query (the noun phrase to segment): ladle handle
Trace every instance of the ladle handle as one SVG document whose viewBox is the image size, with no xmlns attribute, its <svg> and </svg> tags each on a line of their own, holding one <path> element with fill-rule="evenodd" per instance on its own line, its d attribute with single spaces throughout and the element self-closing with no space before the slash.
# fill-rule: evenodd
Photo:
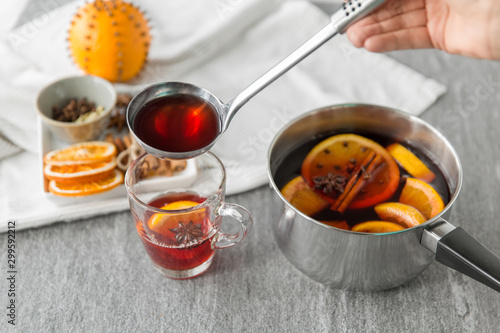
<svg viewBox="0 0 500 333">
<path fill-rule="evenodd" d="M 329 24 L 285 58 L 239 93 L 236 97 L 227 104 L 227 113 L 224 125 L 223 131 L 227 130 L 227 127 L 237 111 L 249 100 L 259 92 L 282 75 L 299 62 L 322 45 L 331 38 L 337 34 L 336 28 L 333 24 Z"/>
<path fill-rule="evenodd" d="M 422 237 L 422 244 L 429 243 L 427 237 L 432 237 L 436 242 L 434 250 L 437 261 L 466 275 L 500 292 L 500 258 L 493 253 L 468 233 L 460 227 L 454 227 L 444 220 L 439 222 L 436 227 L 431 226 L 430 228 L 424 230 Z M 449 229 L 443 234 L 443 229 Z M 429 246 L 432 248 L 428 247 L 431 251 L 433 246 Z"/>
<path fill-rule="evenodd" d="M 273 67 L 252 83 L 229 102 L 226 105 L 226 115 L 222 131 L 226 130 L 235 113 L 255 95 L 290 69 L 338 33 L 344 33 L 348 26 L 357 21 L 371 12 L 386 0 L 350 0 L 342 5 L 342 7 L 331 16 L 331 23 L 326 26 L 297 49 Z"/>
</svg>

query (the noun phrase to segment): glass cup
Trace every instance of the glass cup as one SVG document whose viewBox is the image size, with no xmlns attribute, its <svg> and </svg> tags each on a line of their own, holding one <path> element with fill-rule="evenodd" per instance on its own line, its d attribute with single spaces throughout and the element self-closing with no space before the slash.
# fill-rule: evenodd
<svg viewBox="0 0 500 333">
<path fill-rule="evenodd" d="M 250 230 L 253 224 L 252 216 L 246 209 L 238 205 L 225 202 L 225 186 L 226 178 L 224 166 L 216 156 L 209 152 L 186 161 L 187 165 L 185 169 L 172 175 L 164 166 L 172 161 L 159 159 L 146 153 L 137 158 L 128 168 L 125 179 L 131 211 L 140 238 L 156 269 L 165 276 L 174 279 L 185 279 L 195 277 L 206 271 L 212 263 L 216 249 L 226 248 L 241 242 Z M 220 231 L 223 216 L 231 217 L 231 221 L 236 220 L 241 225 L 237 233 L 224 233 Z"/>
</svg>

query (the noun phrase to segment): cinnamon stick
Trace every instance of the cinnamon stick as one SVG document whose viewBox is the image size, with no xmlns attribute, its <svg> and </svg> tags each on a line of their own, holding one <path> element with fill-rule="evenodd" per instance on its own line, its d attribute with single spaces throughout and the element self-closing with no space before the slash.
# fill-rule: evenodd
<svg viewBox="0 0 500 333">
<path fill-rule="evenodd" d="M 115 145 L 117 149 L 117 152 L 118 154 L 126 149 L 124 144 L 121 138 L 119 137 L 115 137 L 114 142 Z"/>
<path fill-rule="evenodd" d="M 355 170 L 347 183 L 343 192 L 339 196 L 335 202 L 330 208 L 343 214 L 348 207 L 367 183 L 371 175 L 383 162 L 383 158 L 373 150 L 365 159 L 360 166 L 360 167 Z"/>
<path fill-rule="evenodd" d="M 128 149 L 132 144 L 132 141 L 130 137 L 128 136 L 130 135 L 124 135 L 122 139 L 126 148 Z"/>
</svg>

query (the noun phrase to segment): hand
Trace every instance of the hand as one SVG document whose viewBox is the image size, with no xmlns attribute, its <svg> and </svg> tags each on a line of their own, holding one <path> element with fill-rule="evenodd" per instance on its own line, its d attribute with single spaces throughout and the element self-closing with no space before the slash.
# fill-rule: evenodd
<svg viewBox="0 0 500 333">
<path fill-rule="evenodd" d="M 371 52 L 382 52 L 407 49 L 436 48 L 452 54 L 458 54 L 471 57 L 489 59 L 500 60 L 500 1 L 496 0 L 389 0 L 374 12 L 349 27 L 347 31 L 347 36 L 356 47 L 364 47 Z"/>
</svg>

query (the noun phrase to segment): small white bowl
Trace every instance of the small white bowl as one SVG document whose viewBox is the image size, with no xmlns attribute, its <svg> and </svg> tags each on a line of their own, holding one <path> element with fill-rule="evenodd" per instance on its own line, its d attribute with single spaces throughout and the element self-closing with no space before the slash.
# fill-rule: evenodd
<svg viewBox="0 0 500 333">
<path fill-rule="evenodd" d="M 116 103 L 117 94 L 111 83 L 101 78 L 93 76 L 75 76 L 61 79 L 54 82 L 43 88 L 39 93 L 36 100 L 36 109 L 39 116 L 43 122 L 57 139 L 69 143 L 75 143 L 97 139 L 105 130 L 109 122 L 109 117 L 112 110 Z M 72 99 L 80 99 L 84 97 L 95 105 L 104 107 L 103 113 L 97 117 L 88 121 L 77 123 L 56 121 L 52 117 L 52 110 L 54 105 L 62 107 Z"/>
</svg>

